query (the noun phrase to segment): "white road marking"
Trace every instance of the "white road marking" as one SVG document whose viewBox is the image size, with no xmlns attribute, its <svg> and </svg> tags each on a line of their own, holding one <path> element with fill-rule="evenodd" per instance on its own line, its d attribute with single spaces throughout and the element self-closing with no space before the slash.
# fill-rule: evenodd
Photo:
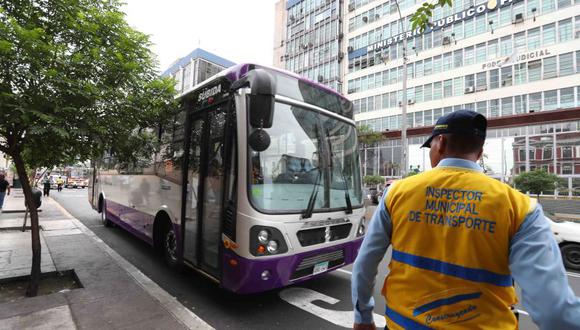
<svg viewBox="0 0 580 330">
<path fill-rule="evenodd" d="M 352 276 L 352 272 L 349 271 L 344 269 L 339 269 L 335 270 L 337 271 L 348 274 L 348 275 Z"/>
<path fill-rule="evenodd" d="M 322 301 L 333 305 L 341 301 L 339 300 L 310 289 L 298 287 L 293 287 L 282 290 L 279 294 L 280 298 L 292 305 L 334 324 L 346 328 L 352 328 L 354 321 L 354 311 L 338 311 L 320 307 L 312 303 L 314 301 Z M 384 316 L 374 313 L 373 314 L 374 321 L 377 328 L 384 328 L 386 324 Z"/>
<path fill-rule="evenodd" d="M 567 275 L 570 276 L 580 278 L 580 274 L 571 272 L 567 272 Z"/>
</svg>

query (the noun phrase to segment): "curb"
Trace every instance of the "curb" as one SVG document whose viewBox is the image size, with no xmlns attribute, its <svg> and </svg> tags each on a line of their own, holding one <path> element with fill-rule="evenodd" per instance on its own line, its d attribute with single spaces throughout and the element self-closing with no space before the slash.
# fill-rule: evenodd
<svg viewBox="0 0 580 330">
<path fill-rule="evenodd" d="M 112 249 L 86 226 L 72 215 L 54 199 L 49 197 L 63 213 L 70 218 L 81 231 L 95 242 L 97 246 L 115 260 L 119 266 L 125 270 L 137 283 L 167 311 L 171 314 L 188 329 L 215 329 L 180 303 L 176 298 L 172 296 L 124 258 Z"/>
</svg>

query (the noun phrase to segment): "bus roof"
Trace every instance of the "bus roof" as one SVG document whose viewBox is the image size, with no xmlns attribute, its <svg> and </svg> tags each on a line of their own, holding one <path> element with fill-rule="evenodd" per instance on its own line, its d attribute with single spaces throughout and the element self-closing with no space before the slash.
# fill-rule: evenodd
<svg viewBox="0 0 580 330">
<path fill-rule="evenodd" d="M 221 77 L 224 77 L 231 82 L 237 81 L 245 76 L 250 71 L 257 68 L 265 69 L 269 71 L 273 71 L 283 75 L 297 79 L 307 84 L 327 92 L 348 101 L 348 99 L 338 92 L 332 89 L 327 86 L 311 80 L 307 78 L 285 70 L 277 68 L 261 65 L 250 63 L 243 63 L 231 67 L 222 71 L 219 73 L 205 80 L 179 95 L 180 98 L 188 94 L 192 91 L 196 90 Z"/>
</svg>

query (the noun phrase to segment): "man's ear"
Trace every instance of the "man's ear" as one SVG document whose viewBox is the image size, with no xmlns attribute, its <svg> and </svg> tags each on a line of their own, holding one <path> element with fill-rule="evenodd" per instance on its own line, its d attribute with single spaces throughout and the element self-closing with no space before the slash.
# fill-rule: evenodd
<svg viewBox="0 0 580 330">
<path fill-rule="evenodd" d="M 437 145 L 438 147 L 438 153 L 441 155 L 445 154 L 447 148 L 448 138 L 443 134 L 440 135 L 435 138 L 438 138 L 439 140 Z"/>
</svg>

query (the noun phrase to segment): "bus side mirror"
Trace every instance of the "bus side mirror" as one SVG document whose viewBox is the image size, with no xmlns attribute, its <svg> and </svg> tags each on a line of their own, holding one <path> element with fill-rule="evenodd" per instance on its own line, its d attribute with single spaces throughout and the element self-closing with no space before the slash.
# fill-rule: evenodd
<svg viewBox="0 0 580 330">
<path fill-rule="evenodd" d="M 248 105 L 248 109 L 250 113 L 250 125 L 255 128 L 268 128 L 272 127 L 274 110 L 274 95 L 258 94 L 256 95 L 249 95 L 247 100 Z"/>
</svg>

